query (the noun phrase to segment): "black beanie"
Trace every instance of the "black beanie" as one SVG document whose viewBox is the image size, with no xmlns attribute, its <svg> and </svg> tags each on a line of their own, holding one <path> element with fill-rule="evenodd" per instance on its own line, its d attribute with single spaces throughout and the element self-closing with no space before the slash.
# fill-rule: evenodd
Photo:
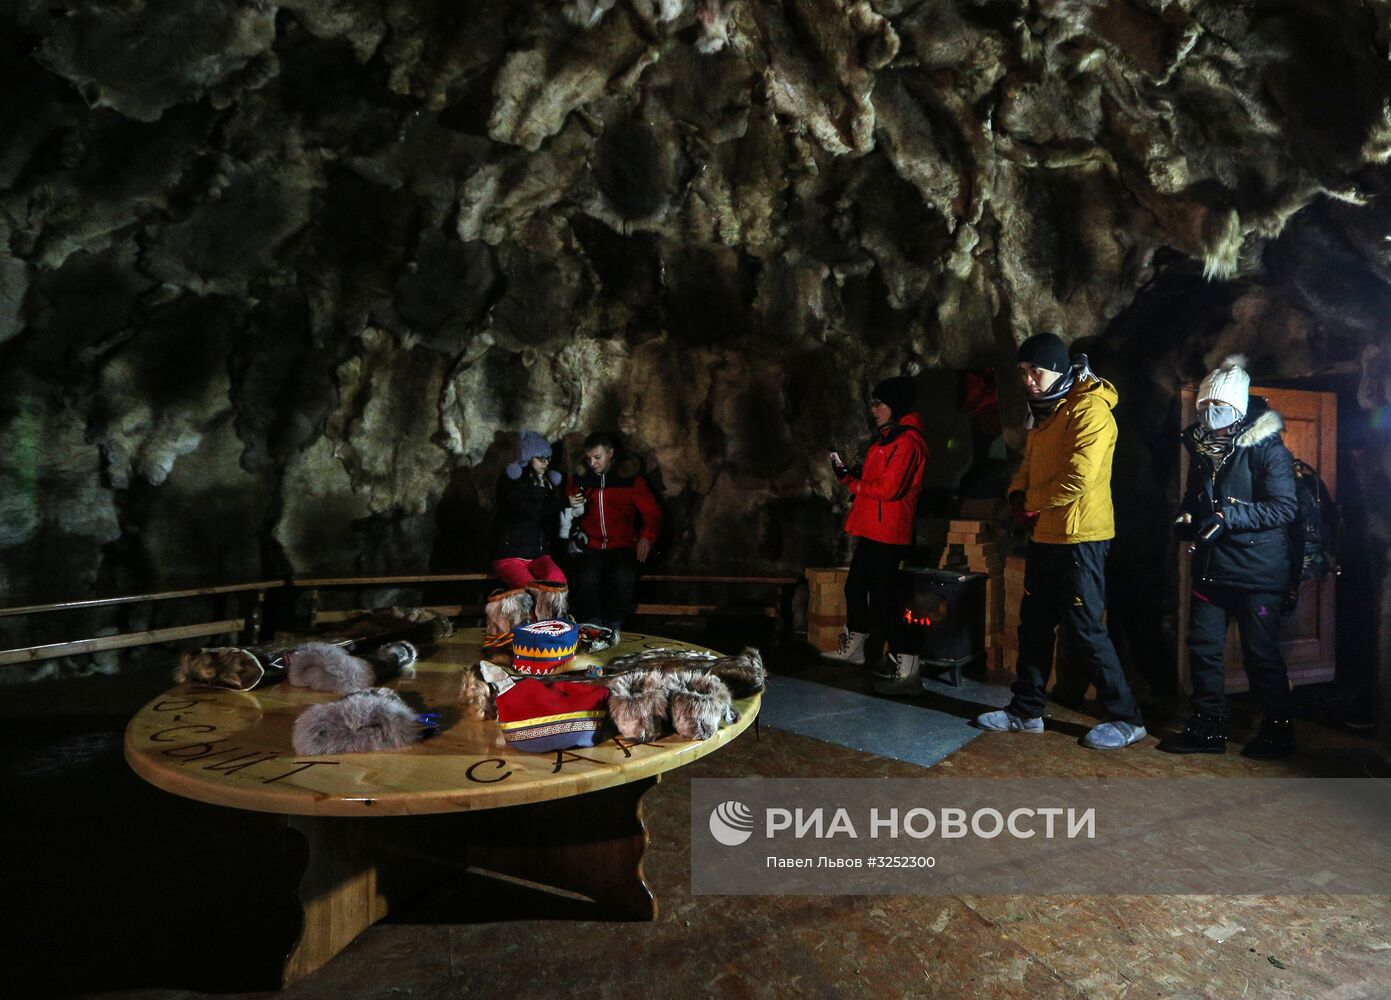
<svg viewBox="0 0 1391 1000">
<path fill-rule="evenodd" d="M 893 417 L 897 420 L 911 411 L 915 397 L 914 381 L 908 376 L 898 376 L 882 381 L 874 389 L 871 397 L 889 406 Z"/>
<path fill-rule="evenodd" d="M 1062 374 L 1072 369 L 1072 362 L 1066 344 L 1054 333 L 1041 333 L 1026 339 L 1018 348 L 1017 361 L 1031 364 L 1036 367 Z"/>
</svg>

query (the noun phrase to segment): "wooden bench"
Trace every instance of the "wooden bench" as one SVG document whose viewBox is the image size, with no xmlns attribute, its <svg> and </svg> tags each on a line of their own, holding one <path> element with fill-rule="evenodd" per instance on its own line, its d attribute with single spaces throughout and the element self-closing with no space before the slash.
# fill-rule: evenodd
<svg viewBox="0 0 1391 1000">
<path fill-rule="evenodd" d="M 664 574 L 645 574 L 638 581 L 640 591 L 650 584 L 755 587 L 770 593 L 759 603 L 732 603 L 676 601 L 641 601 L 635 605 L 633 614 L 660 617 L 692 616 L 727 617 L 767 617 L 780 627 L 780 638 L 786 640 L 790 635 L 793 617 L 792 604 L 800 580 L 796 577 Z M 484 573 L 461 573 L 401 576 L 306 578 L 294 581 L 294 586 L 308 589 L 308 612 L 311 625 L 341 621 L 365 609 L 323 609 L 322 591 L 332 588 L 368 589 L 386 587 L 413 588 L 441 584 L 487 584 L 496 582 L 497 577 Z M 431 609 L 451 617 L 483 614 L 483 603 L 426 604 Z"/>
<path fill-rule="evenodd" d="M 670 603 L 638 602 L 633 610 L 635 615 L 668 616 L 707 616 L 714 617 L 747 616 L 767 617 L 779 626 L 779 635 L 782 642 L 790 638 L 793 619 L 793 601 L 800 579 L 796 577 L 713 575 L 649 574 L 639 577 L 639 588 L 646 584 L 686 584 L 755 587 L 777 595 L 771 603 L 752 604 L 700 603 Z"/>
<path fill-rule="evenodd" d="M 307 615 L 311 626 L 342 621 L 366 610 L 362 608 L 340 609 L 326 609 L 322 607 L 323 590 L 336 588 L 377 589 L 388 587 L 415 589 L 424 586 L 443 584 L 485 584 L 498 580 L 492 574 L 476 572 L 470 573 L 378 576 L 366 577 L 318 577 L 297 579 L 291 582 L 291 587 L 307 590 Z M 478 615 L 483 613 L 484 605 L 482 599 L 466 603 L 421 605 L 452 618 L 462 615 Z M 485 591 L 492 588 L 479 588 Z"/>
<path fill-rule="evenodd" d="M 266 596 L 273 591 L 305 600 L 304 614 L 310 627 L 342 621 L 366 609 L 322 607 L 324 592 L 333 589 L 429 588 L 472 587 L 474 599 L 453 603 L 423 603 L 427 607 L 450 617 L 483 614 L 485 594 L 495 586 L 497 578 L 487 572 L 345 577 L 309 577 L 296 580 L 275 580 L 0 608 L 0 618 L 157 603 L 203 597 L 219 597 L 216 619 L 164 627 L 73 639 L 0 650 L 0 666 L 170 642 L 234 634 L 242 644 L 264 640 Z M 747 603 L 681 599 L 639 601 L 634 608 L 634 615 L 658 617 L 763 617 L 776 623 L 782 641 L 790 639 L 793 617 L 793 600 L 800 581 L 797 577 L 678 574 L 648 574 L 639 578 L 639 589 L 688 585 L 762 590 L 762 595 Z M 244 598 L 244 607 L 234 616 L 229 606 L 235 598 Z"/>
<path fill-rule="evenodd" d="M 190 639 L 236 634 L 245 642 L 254 642 L 260 638 L 267 592 L 285 587 L 285 581 L 275 580 L 180 590 L 0 608 L 0 618 L 75 611 L 212 596 L 218 597 L 220 619 L 181 625 L 99 636 L 0 650 L 0 666 Z M 231 617 L 228 604 L 236 595 L 249 595 L 250 603 L 235 617 Z"/>
</svg>

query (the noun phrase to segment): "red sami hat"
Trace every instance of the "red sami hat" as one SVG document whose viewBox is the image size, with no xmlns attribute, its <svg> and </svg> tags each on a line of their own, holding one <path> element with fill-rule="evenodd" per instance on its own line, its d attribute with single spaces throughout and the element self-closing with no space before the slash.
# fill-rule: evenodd
<svg viewBox="0 0 1391 1000">
<path fill-rule="evenodd" d="M 524 678 L 496 698 L 498 722 L 505 740 L 515 749 L 543 752 L 596 745 L 598 731 L 607 716 L 608 689 L 604 685 L 565 681 L 547 682 Z"/>
</svg>

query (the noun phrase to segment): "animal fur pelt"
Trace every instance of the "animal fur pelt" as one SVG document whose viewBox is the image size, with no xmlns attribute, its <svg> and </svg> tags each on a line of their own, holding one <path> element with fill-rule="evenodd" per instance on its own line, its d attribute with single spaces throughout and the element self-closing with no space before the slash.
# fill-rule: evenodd
<svg viewBox="0 0 1391 1000">
<path fill-rule="evenodd" d="M 753 647 L 747 647 L 735 656 L 716 657 L 710 653 L 694 650 L 658 649 L 646 650 L 616 658 L 604 667 L 606 676 L 615 676 L 634 670 L 648 670 L 667 671 L 696 670 L 716 676 L 723 680 L 734 698 L 744 698 L 762 690 L 766 683 L 766 673 L 760 651 Z"/>
<path fill-rule="evenodd" d="M 335 701 L 309 706 L 296 718 L 292 731 L 292 745 L 296 754 L 305 756 L 400 749 L 418 742 L 423 737 L 423 730 L 415 715 L 397 693 L 387 688 L 370 688 L 349 694 Z"/>
<path fill-rule="evenodd" d="M 282 659 L 288 672 L 287 677 L 290 684 L 327 692 L 342 694 L 377 686 L 395 677 L 413 675 L 418 652 L 409 642 L 393 642 L 366 656 L 354 656 L 341 646 L 317 641 L 283 653 Z"/>
<path fill-rule="evenodd" d="M 230 688 L 234 690 L 248 690 L 257 685 L 265 676 L 266 672 L 259 658 L 249 649 L 238 647 L 222 647 L 218 648 L 205 648 L 192 652 L 182 654 L 171 676 L 175 684 L 191 683 Z"/>
<path fill-rule="evenodd" d="M 687 739 L 706 740 L 712 737 L 723 724 L 738 722 L 739 714 L 733 707 L 730 691 L 720 679 L 712 674 L 697 672 L 668 674 L 669 691 L 668 710 L 672 726 L 678 734 Z"/>
<path fill-rule="evenodd" d="M 503 668 L 485 661 L 480 661 L 464 670 L 457 702 L 463 719 L 486 720 L 497 718 L 497 697 L 516 682 Z"/>
<path fill-rule="evenodd" d="M 526 587 L 533 600 L 532 621 L 541 621 L 565 619 L 569 611 L 568 597 L 569 589 L 567 584 L 536 581 Z"/>
<path fill-rule="evenodd" d="M 702 651 L 660 648 L 639 651 L 615 658 L 605 665 L 605 674 L 615 675 L 638 669 L 649 669 L 669 670 L 690 668 L 701 662 L 714 662 L 717 658 L 714 654 Z"/>
<path fill-rule="evenodd" d="M 283 659 L 284 653 L 306 646 L 305 637 L 234 647 L 208 647 L 182 655 L 172 675 L 175 683 L 196 683 L 245 690 L 284 678 L 288 666 Z M 449 619 L 429 609 L 392 607 L 372 610 L 331 626 L 331 631 L 319 632 L 314 641 L 343 647 L 349 653 L 371 659 L 378 651 L 398 642 L 412 648 L 432 643 L 452 633 L 453 627 Z M 388 670 L 377 675 L 378 682 L 395 673 Z"/>
<path fill-rule="evenodd" d="M 394 640 L 406 640 L 418 645 L 427 645 L 452 634 L 453 625 L 449 618 L 431 609 L 412 607 L 386 607 L 367 611 L 330 626 L 333 637 L 364 640 L 376 646 Z"/>
<path fill-rule="evenodd" d="M 760 651 L 754 647 L 745 647 L 741 653 L 731 656 L 722 657 L 714 661 L 707 669 L 710 674 L 720 679 L 728 689 L 732 697 L 738 699 L 745 698 L 763 690 L 766 685 L 766 672 Z"/>
<path fill-rule="evenodd" d="M 608 702 L 609 715 L 621 738 L 633 742 L 646 742 L 659 738 L 666 730 L 670 690 L 666 674 L 660 671 L 634 670 L 610 679 L 607 683 L 610 692 Z"/>
<path fill-rule="evenodd" d="M 635 742 L 650 742 L 672 729 L 687 739 L 705 740 L 714 735 L 722 725 L 738 721 L 739 717 L 729 687 L 709 670 L 705 662 L 688 660 L 696 666 L 678 667 L 670 659 L 661 667 L 630 670 L 608 679 L 610 717 L 622 738 Z"/>
</svg>

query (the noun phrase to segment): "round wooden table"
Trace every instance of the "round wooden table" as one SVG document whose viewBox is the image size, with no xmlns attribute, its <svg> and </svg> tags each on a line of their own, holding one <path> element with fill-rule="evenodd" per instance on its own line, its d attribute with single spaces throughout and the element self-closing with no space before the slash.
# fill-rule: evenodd
<svg viewBox="0 0 1391 1000">
<path fill-rule="evenodd" d="M 536 754 L 509 749 L 494 721 L 461 720 L 455 703 L 463 667 L 479 660 L 481 629 L 463 629 L 425 653 L 413 676 L 392 684 L 416 710 L 441 713 L 441 732 L 412 748 L 377 753 L 300 757 L 290 747 L 291 723 L 303 707 L 335 697 L 280 683 L 244 693 L 192 685 L 177 686 L 146 705 L 130 722 L 125 733 L 125 757 L 138 775 L 161 789 L 209 804 L 269 814 L 302 837 L 308 850 L 297 893 L 305 915 L 300 935 L 281 952 L 278 980 L 282 986 L 311 973 L 387 912 L 391 903 L 437 881 L 441 868 L 500 875 L 585 896 L 630 919 L 655 919 L 656 902 L 642 875 L 642 856 L 647 840 L 640 798 L 665 772 L 709 754 L 742 733 L 757 717 L 760 696 L 736 702 L 741 718 L 706 741 L 689 741 L 673 735 L 648 744 L 628 744 L 614 736 L 596 747 Z M 700 649 L 687 643 L 627 632 L 621 645 L 575 660 L 584 666 L 645 648 Z"/>
</svg>

